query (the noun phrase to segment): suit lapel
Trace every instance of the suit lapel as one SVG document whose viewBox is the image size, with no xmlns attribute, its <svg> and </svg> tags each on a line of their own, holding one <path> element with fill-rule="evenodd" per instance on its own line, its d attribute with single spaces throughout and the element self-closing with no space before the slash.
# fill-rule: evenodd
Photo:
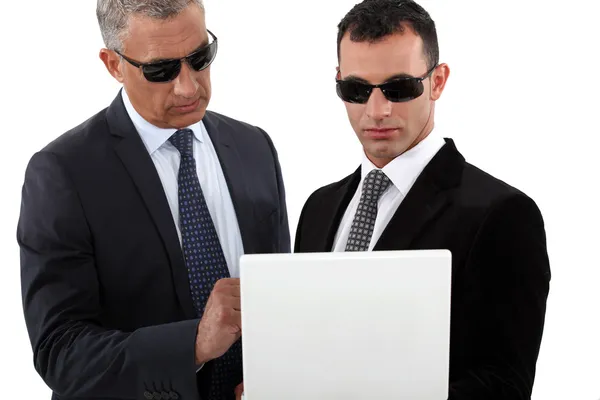
<svg viewBox="0 0 600 400">
<path fill-rule="evenodd" d="M 424 169 L 383 232 L 373 250 L 403 250 L 408 248 L 421 231 L 441 213 L 452 202 L 451 189 L 459 185 L 464 164 L 464 159 L 456 149 L 454 142 L 450 139 L 446 139 L 446 143 Z"/>
<path fill-rule="evenodd" d="M 346 178 L 335 192 L 329 202 L 324 202 L 320 208 L 320 213 L 315 225 L 317 228 L 308 239 L 314 244 L 309 247 L 321 252 L 331 252 L 339 225 L 346 210 L 360 183 L 361 177 L 361 168 L 359 167 L 354 173 Z"/>
<path fill-rule="evenodd" d="M 172 274 L 175 284 L 176 292 L 183 310 L 188 318 L 194 318 L 195 314 L 189 288 L 187 271 L 176 229 L 164 190 L 156 169 L 123 104 L 120 93 L 107 111 L 107 120 L 111 134 L 117 138 L 114 144 L 115 151 L 123 163 L 138 190 L 161 237 L 169 258 Z"/>
<path fill-rule="evenodd" d="M 442 191 L 431 182 L 424 181 L 419 183 L 415 182 L 415 185 L 408 194 L 382 233 L 373 250 L 403 250 L 408 249 L 412 241 L 430 221 L 436 217 L 450 202 L 450 198 L 447 191 Z"/>
<path fill-rule="evenodd" d="M 252 235 L 253 229 L 253 224 L 256 220 L 255 211 L 251 203 L 245 200 L 250 198 L 247 185 L 248 181 L 245 176 L 245 167 L 243 164 L 237 148 L 234 144 L 234 139 L 230 128 L 225 124 L 220 123 L 218 117 L 207 110 L 203 122 L 214 146 L 231 196 L 239 226 L 245 253 L 253 253 L 257 246 L 255 242 L 256 238 Z"/>
</svg>

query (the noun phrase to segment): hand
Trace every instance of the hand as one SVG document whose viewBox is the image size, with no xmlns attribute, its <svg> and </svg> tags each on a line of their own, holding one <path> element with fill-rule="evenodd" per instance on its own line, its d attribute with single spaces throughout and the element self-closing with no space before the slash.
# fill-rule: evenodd
<svg viewBox="0 0 600 400">
<path fill-rule="evenodd" d="M 239 384 L 235 389 L 236 400 L 241 400 L 243 392 L 244 392 L 244 387 L 243 382 Z"/>
<path fill-rule="evenodd" d="M 198 326 L 196 342 L 196 363 L 199 365 L 223 355 L 241 336 L 241 312 L 240 285 L 239 278 L 225 278 L 217 281 L 210 295 L 201 320 Z"/>
</svg>

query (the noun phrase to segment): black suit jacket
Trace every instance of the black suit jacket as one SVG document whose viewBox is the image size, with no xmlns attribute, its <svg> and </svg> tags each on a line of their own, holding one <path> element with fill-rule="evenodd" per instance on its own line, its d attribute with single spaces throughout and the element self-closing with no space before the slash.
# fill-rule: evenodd
<svg viewBox="0 0 600 400">
<path fill-rule="evenodd" d="M 467 163 L 449 138 L 446 143 L 425 168 L 394 215 L 373 250 L 448 249 L 452 254 L 451 334 L 449 400 L 521 400 L 530 399 L 543 329 L 550 276 L 543 219 L 535 202 L 521 192 Z M 340 181 L 319 189 L 310 196 L 302 210 L 296 235 L 295 252 L 327 252 L 331 250 L 339 223 L 360 182 L 360 167 L 355 173 Z"/>
<path fill-rule="evenodd" d="M 211 365 L 207 363 L 197 378 L 194 350 L 198 321 L 194 313 L 185 266 L 174 222 L 156 169 L 125 109 L 120 94 L 109 107 L 60 137 L 32 157 L 26 170 L 17 238 L 21 249 L 22 298 L 26 323 L 34 352 L 35 368 L 53 392 L 53 399 L 146 399 L 155 396 L 194 400 L 209 389 Z M 290 239 L 284 189 L 277 153 L 268 135 L 262 129 L 208 111 L 203 120 L 221 162 L 239 222 L 245 253 L 290 252 Z"/>
</svg>

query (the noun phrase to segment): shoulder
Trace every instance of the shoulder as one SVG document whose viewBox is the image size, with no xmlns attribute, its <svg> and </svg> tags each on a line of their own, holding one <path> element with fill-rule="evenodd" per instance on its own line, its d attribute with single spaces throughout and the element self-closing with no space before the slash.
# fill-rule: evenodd
<svg viewBox="0 0 600 400">
<path fill-rule="evenodd" d="M 108 133 L 108 125 L 106 121 L 106 114 L 107 108 L 103 110 L 53 139 L 41 149 L 38 151 L 53 153 L 58 156 L 67 157 L 77 155 L 83 155 L 87 154 L 94 149 L 99 141 L 106 140 Z"/>
<path fill-rule="evenodd" d="M 71 177 L 79 171 L 84 170 L 101 150 L 99 145 L 104 141 L 108 134 L 108 129 L 106 121 L 106 108 L 81 123 L 65 132 L 61 133 L 42 147 L 37 149 L 30 157 L 25 168 L 25 183 L 30 189 L 34 187 L 42 187 L 47 189 L 51 187 L 60 188 L 67 185 L 67 177 Z"/>
<path fill-rule="evenodd" d="M 237 139 L 243 137 L 249 137 L 253 139 L 266 139 L 270 140 L 269 135 L 261 128 L 248 122 L 236 119 L 214 111 L 206 110 L 206 116 L 213 121 L 217 121 L 220 128 L 224 127 L 228 129 Z"/>
<path fill-rule="evenodd" d="M 265 129 L 247 122 L 236 119 L 214 111 L 207 110 L 206 113 L 205 121 L 210 121 L 210 126 L 215 126 L 219 134 L 226 134 L 231 139 L 237 148 L 246 150 L 251 149 L 253 154 L 258 159 L 266 157 L 278 159 L 278 154 L 272 139 Z"/>
<path fill-rule="evenodd" d="M 522 193 L 519 189 L 503 180 L 487 172 L 472 164 L 465 162 L 465 167 L 463 171 L 463 182 L 467 189 L 476 190 L 490 197 L 503 196 L 510 194 Z"/>
<path fill-rule="evenodd" d="M 463 183 L 460 198 L 460 204 L 465 208 L 478 210 L 485 224 L 500 223 L 502 219 L 508 219 L 516 224 L 525 223 L 532 223 L 544 226 L 540 209 L 535 200 L 522 190 L 492 175 L 473 165 L 466 163 L 463 173 Z"/>
<path fill-rule="evenodd" d="M 471 185 L 477 184 L 481 185 L 476 195 L 472 194 L 469 203 L 464 202 L 461 223 L 466 226 L 470 217 L 476 215 L 476 222 L 473 226 L 473 240 L 470 252 L 470 260 L 478 265 L 478 270 L 490 277 L 490 281 L 495 286 L 504 278 L 518 276 L 521 281 L 527 275 L 534 274 L 538 278 L 549 279 L 550 273 L 547 249 L 545 223 L 542 212 L 534 199 L 521 190 L 474 167 L 470 166 L 466 172 Z"/>
<path fill-rule="evenodd" d="M 91 163 L 102 151 L 102 147 L 107 144 L 108 126 L 106 122 L 106 108 L 86 120 L 57 136 L 40 148 L 36 149 L 30 157 L 25 168 L 26 179 L 38 179 L 34 177 L 47 177 L 46 180 L 54 180 L 58 182 L 57 174 L 72 173 L 80 170 Z"/>
</svg>

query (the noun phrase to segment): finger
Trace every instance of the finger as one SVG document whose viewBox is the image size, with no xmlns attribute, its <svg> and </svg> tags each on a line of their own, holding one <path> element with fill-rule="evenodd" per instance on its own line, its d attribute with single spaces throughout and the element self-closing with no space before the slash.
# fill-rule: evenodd
<svg viewBox="0 0 600 400">
<path fill-rule="evenodd" d="M 214 302 L 214 308 L 218 308 L 225 312 L 229 310 L 241 311 L 241 297 L 225 296 L 216 296 Z"/>
<path fill-rule="evenodd" d="M 236 387 L 234 392 L 236 396 L 236 399 L 241 399 L 241 395 L 242 395 L 244 389 L 243 388 L 243 382 Z"/>
<path fill-rule="evenodd" d="M 237 311 L 232 311 L 230 315 L 229 316 L 229 325 L 234 326 L 236 327 L 238 332 L 241 332 L 241 327 L 242 329 L 241 322 L 241 312 Z"/>
<path fill-rule="evenodd" d="M 223 278 L 216 282 L 211 292 L 211 296 L 214 293 L 222 293 L 229 294 L 233 296 L 239 297 L 240 293 L 240 284 L 238 278 Z"/>
<path fill-rule="evenodd" d="M 238 285 L 230 285 L 223 288 L 222 293 L 228 296 L 234 297 L 238 298 L 241 297 L 240 286 Z"/>
<path fill-rule="evenodd" d="M 232 308 L 237 311 L 241 311 L 241 297 L 231 297 L 232 304 Z"/>
<path fill-rule="evenodd" d="M 244 389 L 244 387 L 243 382 L 241 383 L 240 384 L 236 386 L 235 391 L 236 394 L 241 395 Z"/>
<path fill-rule="evenodd" d="M 224 286 L 239 286 L 240 284 L 240 278 L 222 278 L 218 280 L 216 284 Z"/>
<path fill-rule="evenodd" d="M 224 301 L 233 299 L 237 301 L 241 301 L 241 297 L 239 287 L 235 288 L 236 287 L 229 287 L 219 290 L 215 291 L 210 295 L 213 297 L 218 301 Z"/>
</svg>

